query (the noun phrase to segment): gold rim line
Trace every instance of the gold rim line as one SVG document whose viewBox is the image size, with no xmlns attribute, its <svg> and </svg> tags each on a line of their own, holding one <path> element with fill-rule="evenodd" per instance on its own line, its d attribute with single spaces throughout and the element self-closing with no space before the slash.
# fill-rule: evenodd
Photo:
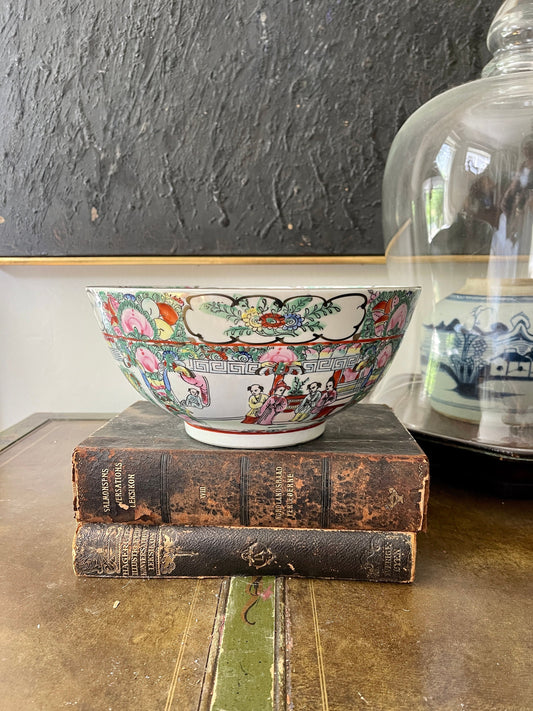
<svg viewBox="0 0 533 711">
<path fill-rule="evenodd" d="M 313 264 L 320 265 L 335 264 L 374 265 L 385 264 L 385 255 L 348 255 L 346 256 L 200 256 L 102 256 L 24 257 L 0 257 L 0 267 L 5 266 L 27 265 L 74 266 L 88 266 L 139 265 L 143 266 L 154 265 L 259 265 L 300 264 L 304 265 Z"/>
<path fill-rule="evenodd" d="M 125 341 L 133 345 L 137 343 L 155 345 L 164 345 L 180 347 L 184 348 L 191 345 L 206 346 L 210 348 L 225 348 L 230 349 L 233 347 L 257 347 L 274 346 L 279 342 L 279 338 L 265 342 L 254 343 L 243 341 L 216 342 L 203 339 L 200 341 L 173 341 L 169 339 L 148 339 L 144 340 L 139 338 L 114 334 L 102 331 L 105 341 L 118 340 Z M 322 340 L 295 342 L 296 343 L 284 341 L 284 345 L 303 346 L 312 346 L 316 345 L 333 346 L 356 345 L 360 343 L 370 343 L 395 340 L 403 337 L 404 332 L 390 335 L 354 339 L 358 335 L 357 332 L 351 338 L 331 341 L 326 339 Z M 301 361 L 291 361 L 295 365 L 301 365 Z"/>
</svg>

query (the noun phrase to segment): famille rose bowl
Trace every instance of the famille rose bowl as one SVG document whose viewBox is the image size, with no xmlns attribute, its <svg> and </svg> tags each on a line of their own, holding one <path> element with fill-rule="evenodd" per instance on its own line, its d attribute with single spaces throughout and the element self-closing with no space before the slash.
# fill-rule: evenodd
<svg viewBox="0 0 533 711">
<path fill-rule="evenodd" d="M 105 338 L 122 372 L 142 396 L 184 419 L 186 432 L 193 438 L 209 444 L 228 447 L 259 448 L 287 446 L 310 440 L 323 433 L 326 419 L 366 396 L 385 372 L 399 346 L 417 301 L 420 288 L 376 287 L 285 288 L 281 287 L 213 288 L 88 287 L 88 294 Z"/>
</svg>

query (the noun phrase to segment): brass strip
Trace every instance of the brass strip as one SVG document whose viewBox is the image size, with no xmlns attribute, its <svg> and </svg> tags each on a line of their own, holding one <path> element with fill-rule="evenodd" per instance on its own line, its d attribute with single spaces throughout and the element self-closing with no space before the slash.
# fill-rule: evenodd
<svg viewBox="0 0 533 711">
<path fill-rule="evenodd" d="M 0 267 L 12 265 L 86 266 L 135 265 L 222 265 L 226 264 L 245 265 L 312 264 L 322 265 L 329 264 L 385 264 L 385 255 L 346 255 L 344 256 L 106 256 L 20 257 L 0 257 Z"/>
<path fill-rule="evenodd" d="M 195 588 L 190 604 L 189 612 L 183 632 L 178 655 L 174 668 L 171 682 L 165 706 L 165 711 L 170 711 L 173 703 L 177 684 L 179 679 L 179 675 L 187 641 L 188 641 L 191 626 L 195 610 L 194 611 L 195 605 L 198 595 L 200 583 L 200 579 L 198 579 Z"/>
<path fill-rule="evenodd" d="M 315 593 L 314 586 L 314 581 L 311 579 L 309 583 L 311 602 L 313 624 L 315 637 L 320 688 L 322 705 L 322 711 L 329 711 L 328 699 L 326 685 L 325 672 L 323 658 L 322 648 L 318 623 L 318 619 Z"/>
<path fill-rule="evenodd" d="M 471 254 L 457 255 L 453 254 L 445 255 L 399 255 L 397 256 L 389 254 L 387 258 L 389 262 L 414 263 L 422 263 L 459 262 L 465 263 L 470 262 L 491 262 L 496 264 L 501 263 L 526 262 L 530 259 L 530 255 L 501 256 L 489 254 Z"/>
</svg>

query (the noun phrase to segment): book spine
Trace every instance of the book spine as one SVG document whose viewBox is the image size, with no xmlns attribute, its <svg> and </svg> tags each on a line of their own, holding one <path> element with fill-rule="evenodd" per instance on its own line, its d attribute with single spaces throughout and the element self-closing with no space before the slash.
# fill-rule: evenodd
<svg viewBox="0 0 533 711">
<path fill-rule="evenodd" d="M 289 529 L 234 527 L 181 527 L 169 525 L 146 526 L 142 525 L 83 523 L 78 525 L 73 544 L 73 562 L 75 573 L 81 576 L 140 578 L 204 577 L 259 574 L 391 582 L 411 582 L 414 576 L 415 558 L 415 534 L 399 532 L 347 531 L 309 529 Z"/>
<path fill-rule="evenodd" d="M 147 449 L 78 448 L 73 455 L 74 508 L 79 522 L 241 526 L 417 531 L 424 528 L 429 478 L 426 458 L 394 455 L 375 456 L 340 453 L 322 454 L 264 450 L 260 452 L 162 451 Z"/>
</svg>

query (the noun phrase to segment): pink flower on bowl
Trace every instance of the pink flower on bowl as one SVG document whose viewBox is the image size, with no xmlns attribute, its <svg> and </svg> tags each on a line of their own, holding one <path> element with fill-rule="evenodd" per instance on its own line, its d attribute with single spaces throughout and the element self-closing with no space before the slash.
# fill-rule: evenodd
<svg viewBox="0 0 533 711">
<path fill-rule="evenodd" d="M 136 358 L 140 366 L 148 372 L 153 373 L 158 371 L 159 364 L 158 360 L 154 354 L 148 349 L 143 347 L 139 347 L 135 353 Z"/>
<path fill-rule="evenodd" d="M 260 367 L 259 365 L 258 373 L 266 375 L 273 373 L 280 375 L 287 374 L 295 374 L 303 371 L 302 365 L 298 360 L 295 353 L 285 346 L 277 346 L 270 349 L 259 358 Z"/>
<path fill-rule="evenodd" d="M 307 360 L 314 360 L 319 358 L 319 353 L 316 348 L 306 347 L 304 352 L 306 361 Z"/>
<path fill-rule="evenodd" d="M 259 358 L 259 362 L 278 363 L 292 363 L 297 361 L 296 354 L 288 348 L 284 346 L 277 346 L 269 350 Z"/>
<path fill-rule="evenodd" d="M 125 333 L 134 333 L 136 329 L 140 336 L 145 336 L 152 338 L 154 334 L 153 328 L 143 314 L 133 308 L 128 308 L 123 311 L 121 318 L 121 324 Z"/>
<path fill-rule="evenodd" d="M 384 367 L 388 362 L 392 356 L 392 348 L 391 344 L 387 344 L 380 352 L 377 357 L 376 362 L 378 368 Z"/>
</svg>

